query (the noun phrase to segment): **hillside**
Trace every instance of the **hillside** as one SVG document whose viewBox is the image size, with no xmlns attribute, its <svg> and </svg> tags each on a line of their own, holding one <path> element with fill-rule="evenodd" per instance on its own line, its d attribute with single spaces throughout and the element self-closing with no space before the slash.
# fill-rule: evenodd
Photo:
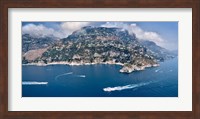
<svg viewBox="0 0 200 119">
<path fill-rule="evenodd" d="M 30 60 L 25 57 L 23 59 L 23 64 L 43 64 L 62 63 L 72 65 L 98 64 L 117 64 L 122 65 L 122 69 L 119 71 L 122 72 L 131 73 L 132 71 L 139 70 L 144 70 L 146 67 L 159 66 L 159 61 L 163 61 L 170 58 L 175 57 L 165 49 L 158 46 L 152 42 L 139 42 L 139 41 L 134 34 L 129 34 L 128 31 L 120 28 L 93 27 L 88 26 L 74 32 L 66 38 L 62 39 L 57 42 L 51 40 L 43 44 L 47 44 L 47 47 L 32 45 L 38 48 L 47 48 L 46 51 L 42 50 L 41 56 Z M 22 50 L 27 52 L 27 48 L 23 45 L 24 50 Z"/>
</svg>

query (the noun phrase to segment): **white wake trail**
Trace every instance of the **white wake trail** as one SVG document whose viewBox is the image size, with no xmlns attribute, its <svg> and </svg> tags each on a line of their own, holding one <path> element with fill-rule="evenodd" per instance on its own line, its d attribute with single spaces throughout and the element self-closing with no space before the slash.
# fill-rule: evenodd
<svg viewBox="0 0 200 119">
<path fill-rule="evenodd" d="M 77 75 L 77 77 L 85 78 L 87 76 L 83 75 Z"/>
<path fill-rule="evenodd" d="M 69 72 L 67 73 L 61 74 L 55 77 L 55 80 L 57 80 L 57 78 L 61 77 L 61 76 L 73 74 L 73 72 Z"/>
<path fill-rule="evenodd" d="M 106 92 L 119 91 L 123 90 L 136 88 L 147 85 L 153 83 L 152 81 L 150 82 L 142 83 L 136 84 L 132 84 L 123 86 L 109 87 L 102 89 Z"/>
<path fill-rule="evenodd" d="M 47 85 L 49 83 L 47 82 L 42 82 L 30 81 L 24 81 L 23 80 L 22 85 Z"/>
</svg>

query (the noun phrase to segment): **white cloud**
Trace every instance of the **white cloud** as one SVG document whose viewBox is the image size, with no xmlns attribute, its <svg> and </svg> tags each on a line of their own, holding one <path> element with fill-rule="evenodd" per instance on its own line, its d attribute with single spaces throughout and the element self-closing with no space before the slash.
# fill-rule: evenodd
<svg viewBox="0 0 200 119">
<path fill-rule="evenodd" d="M 136 37 L 142 40 L 147 40 L 152 41 L 158 44 L 158 45 L 162 43 L 163 41 L 164 43 L 164 40 L 158 33 L 149 31 L 145 31 L 135 24 L 131 24 L 130 27 L 130 29 L 129 30 L 137 35 L 136 36 Z"/>
<path fill-rule="evenodd" d="M 134 33 L 139 40 L 147 40 L 155 42 L 157 45 L 162 46 L 163 46 L 165 41 L 158 33 L 149 31 L 146 31 L 141 28 L 135 24 L 131 24 L 131 25 L 125 23 L 119 22 L 107 22 L 107 23 L 100 26 L 105 27 L 115 27 L 122 28 L 128 30 L 130 34 L 133 34 Z"/>
<path fill-rule="evenodd" d="M 67 37 L 69 35 L 73 32 L 80 29 L 85 26 L 87 26 L 91 23 L 89 22 L 62 22 L 64 23 L 60 23 L 62 24 L 60 25 L 62 30 L 66 35 Z"/>
<path fill-rule="evenodd" d="M 59 37 L 59 38 L 63 36 L 63 34 L 54 30 L 53 28 L 48 28 L 41 24 L 40 25 L 28 24 L 22 27 L 22 33 L 25 34 L 29 34 L 34 37 L 41 37 L 50 36 Z"/>
<path fill-rule="evenodd" d="M 63 22 L 61 25 L 61 27 L 65 30 L 69 30 L 74 31 L 79 29 L 90 24 L 90 22 Z"/>
<path fill-rule="evenodd" d="M 22 33 L 25 34 L 29 34 L 34 37 L 39 37 L 52 36 L 60 38 L 64 38 L 71 34 L 73 32 L 81 28 L 90 24 L 90 22 L 64 22 L 62 23 L 58 26 L 57 30 L 53 29 L 54 28 L 49 28 L 41 24 L 37 25 L 33 24 L 28 24 L 22 27 Z"/>
</svg>

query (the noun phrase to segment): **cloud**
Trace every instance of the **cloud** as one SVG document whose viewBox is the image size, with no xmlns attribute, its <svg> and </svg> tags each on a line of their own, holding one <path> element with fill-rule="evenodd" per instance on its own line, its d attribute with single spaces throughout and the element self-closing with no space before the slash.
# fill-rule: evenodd
<svg viewBox="0 0 200 119">
<path fill-rule="evenodd" d="M 122 28 L 128 30 L 129 33 L 131 34 L 135 34 L 138 39 L 141 40 L 147 40 L 155 42 L 157 45 L 162 46 L 163 46 L 165 41 L 158 33 L 150 31 L 146 31 L 141 28 L 138 26 L 136 25 L 138 24 L 128 24 L 121 22 L 107 22 L 104 24 L 100 26 L 105 27 L 115 27 Z"/>
<path fill-rule="evenodd" d="M 90 22 L 63 22 L 61 25 L 61 27 L 65 30 L 67 30 L 74 31 L 79 29 L 90 24 Z"/>
<path fill-rule="evenodd" d="M 37 26 L 33 24 L 29 24 L 22 27 L 22 33 L 25 34 L 29 34 L 34 37 L 38 37 L 41 36 L 42 37 L 47 35 L 52 34 L 52 32 L 55 30 L 48 28 L 44 27 L 46 26 L 41 25 L 37 25 Z"/>
<path fill-rule="evenodd" d="M 62 22 L 64 23 L 60 23 L 62 24 L 60 25 L 62 30 L 66 35 L 67 36 L 74 32 L 75 31 L 81 29 L 82 27 L 90 25 L 90 22 Z"/>
<path fill-rule="evenodd" d="M 59 37 L 57 38 L 63 37 L 63 34 L 54 30 L 53 28 L 48 28 L 41 24 L 37 25 L 33 24 L 28 24 L 22 27 L 22 33 L 25 34 L 29 34 L 34 37 L 41 37 L 50 36 Z"/>
<path fill-rule="evenodd" d="M 45 26 L 42 24 L 37 25 L 33 24 L 28 24 L 22 27 L 22 33 L 25 34 L 29 34 L 34 37 L 39 37 L 52 36 L 60 38 L 64 38 L 66 37 L 75 31 L 81 28 L 90 24 L 90 22 L 64 22 L 58 25 L 56 30 L 52 28 L 49 28 Z"/>
<path fill-rule="evenodd" d="M 130 27 L 130 29 L 129 30 L 137 35 L 135 36 L 142 40 L 147 40 L 152 41 L 158 44 L 162 43 L 163 41 L 164 43 L 164 40 L 158 33 L 149 31 L 145 31 L 135 24 L 131 24 Z"/>
</svg>

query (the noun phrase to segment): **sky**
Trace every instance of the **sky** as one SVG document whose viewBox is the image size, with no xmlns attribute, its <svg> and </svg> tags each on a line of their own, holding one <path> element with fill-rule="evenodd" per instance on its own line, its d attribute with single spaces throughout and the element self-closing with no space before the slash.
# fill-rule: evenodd
<svg viewBox="0 0 200 119">
<path fill-rule="evenodd" d="M 83 27 L 87 26 L 104 27 L 114 27 L 126 29 L 130 34 L 134 33 L 138 39 L 139 40 L 147 40 L 155 42 L 156 44 L 169 50 L 177 50 L 178 48 L 178 22 L 22 22 L 22 34 L 29 34 L 35 37 L 48 36 L 52 36 L 60 38 L 64 38 L 71 34 L 75 31 L 80 29 Z"/>
</svg>

